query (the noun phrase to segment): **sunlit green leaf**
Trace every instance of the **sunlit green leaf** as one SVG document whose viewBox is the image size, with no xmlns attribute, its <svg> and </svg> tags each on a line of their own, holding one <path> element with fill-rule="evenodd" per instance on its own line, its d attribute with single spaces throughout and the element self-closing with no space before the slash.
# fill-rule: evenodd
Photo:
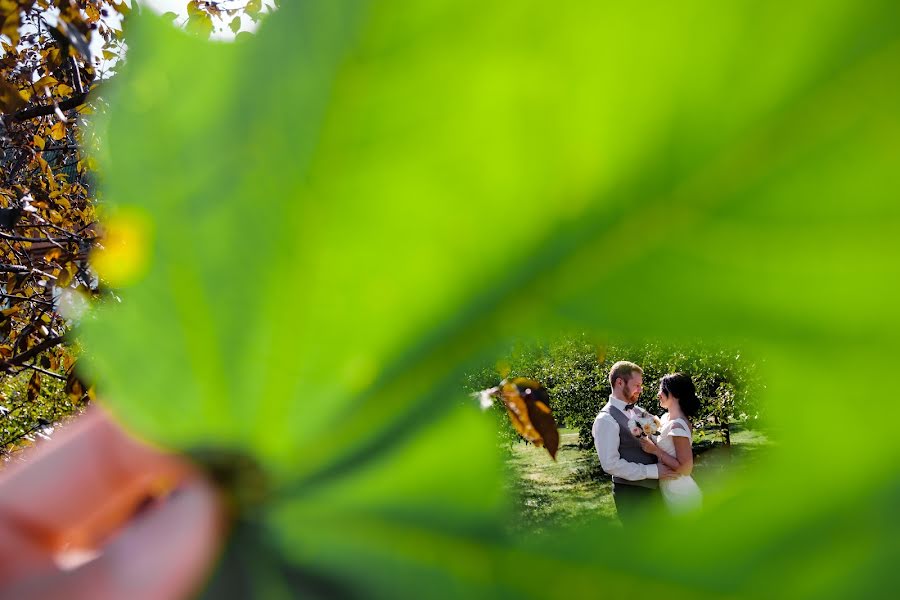
<svg viewBox="0 0 900 600">
<path fill-rule="evenodd" d="M 890 395 L 873 384 L 896 363 L 898 261 L 898 9 L 890 2 L 519 3 L 481 2 L 363 3 L 331 1 L 284 3 L 253 39 L 229 46 L 204 44 L 147 17 L 131 24 L 128 63 L 114 90 L 102 157 L 105 197 L 120 209 L 147 215 L 150 265 L 145 275 L 83 325 L 87 354 L 112 409 L 137 432 L 176 448 L 221 447 L 253 454 L 272 478 L 275 491 L 265 515 L 241 535 L 266 539 L 301 572 L 337 578 L 360 595 L 528 596 L 638 593 L 674 597 L 841 596 L 880 592 L 897 549 L 897 446 L 890 435 L 865 435 L 857 403 Z M 778 444 L 768 459 L 707 491 L 705 513 L 683 520 L 649 519 L 643 536 L 602 525 L 532 541 L 507 541 L 498 527 L 503 506 L 490 424 L 471 408 L 461 408 L 460 373 L 516 335 L 537 336 L 572 327 L 625 338 L 734 340 L 763 361 L 766 410 Z M 260 586 L 290 586 L 291 575 L 271 572 Z M 550 573 L 558 587 L 534 586 L 533 573 Z"/>
</svg>

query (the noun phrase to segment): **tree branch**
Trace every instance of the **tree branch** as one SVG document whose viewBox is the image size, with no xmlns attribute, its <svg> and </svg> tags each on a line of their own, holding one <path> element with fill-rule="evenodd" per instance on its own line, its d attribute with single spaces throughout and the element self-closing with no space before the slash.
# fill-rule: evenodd
<svg viewBox="0 0 900 600">
<path fill-rule="evenodd" d="M 32 271 L 30 268 L 24 265 L 6 264 L 0 264 L 0 273 L 24 273 Z"/>
<path fill-rule="evenodd" d="M 0 293 L 0 298 L 4 298 L 13 300 L 20 300 L 32 302 L 46 306 L 52 308 L 54 303 L 48 301 L 42 300 L 35 296 L 30 297 L 26 296 L 13 295 Z"/>
<path fill-rule="evenodd" d="M 12 121 L 21 122 L 32 118 L 54 114 L 57 109 L 64 111 L 79 107 L 85 103 L 89 93 L 81 93 L 73 96 L 57 104 L 43 105 L 29 108 L 10 114 L 7 118 Z"/>
<path fill-rule="evenodd" d="M 73 237 L 67 238 L 54 238 L 50 237 L 44 238 L 39 238 L 13 235 L 0 232 L 0 239 L 3 239 L 13 241 L 34 242 L 41 243 L 43 242 L 56 244 L 67 243 L 79 243 L 83 241 L 93 241 L 91 240 L 86 240 L 73 233 L 67 232 Z M 35 228 L 35 225 L 29 225 L 30 228 Z"/>
<path fill-rule="evenodd" d="M 77 62 L 73 56 L 69 56 L 69 65 L 71 73 L 72 80 L 74 84 L 74 89 L 76 93 L 80 94 L 84 94 L 84 91 L 79 69 Z"/>
<path fill-rule="evenodd" d="M 35 365 L 29 363 L 25 363 L 22 367 L 34 370 L 46 375 L 63 381 L 67 381 L 67 377 L 42 368 Z"/>
<path fill-rule="evenodd" d="M 8 372 L 16 367 L 21 366 L 27 361 L 44 351 L 61 344 L 64 340 L 64 336 L 55 336 L 46 339 L 40 343 L 22 352 L 6 361 L 0 361 L 0 372 Z"/>
</svg>

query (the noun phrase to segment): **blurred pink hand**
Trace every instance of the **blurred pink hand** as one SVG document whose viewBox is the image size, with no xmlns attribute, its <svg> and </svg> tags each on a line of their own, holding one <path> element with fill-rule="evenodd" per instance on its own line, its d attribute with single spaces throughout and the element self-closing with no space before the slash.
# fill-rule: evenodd
<svg viewBox="0 0 900 600">
<path fill-rule="evenodd" d="M 214 489 L 190 464 L 172 455 L 164 454 L 130 438 L 97 407 L 93 408 L 46 443 L 31 450 L 26 463 L 8 467 L 0 476 L 0 599 L 65 598 L 84 599 L 126 598 L 130 600 L 186 597 L 197 591 L 213 563 L 222 537 L 222 508 Z M 98 558 L 68 571 L 58 565 L 66 558 L 85 551 L 99 552 Z"/>
</svg>

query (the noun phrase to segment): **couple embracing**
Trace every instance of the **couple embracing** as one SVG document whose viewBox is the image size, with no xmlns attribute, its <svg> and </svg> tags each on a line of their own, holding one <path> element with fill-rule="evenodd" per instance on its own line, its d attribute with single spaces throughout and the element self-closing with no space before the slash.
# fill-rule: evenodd
<svg viewBox="0 0 900 600">
<path fill-rule="evenodd" d="M 670 512 L 679 513 L 700 507 L 702 496 L 699 488 L 690 475 L 693 466 L 691 417 L 696 415 L 700 407 L 694 385 L 689 376 L 681 373 L 668 374 L 661 379 L 658 394 L 660 406 L 668 411 L 660 420 L 658 435 L 633 434 L 634 421 L 651 416 L 636 404 L 643 388 L 643 371 L 637 364 L 621 360 L 612 366 L 609 376 L 612 391 L 607 404 L 603 406 L 595 420 L 592 431 L 601 466 L 613 479 L 613 495 L 619 518 L 626 527 L 635 524 L 645 510 L 663 503 Z"/>
</svg>

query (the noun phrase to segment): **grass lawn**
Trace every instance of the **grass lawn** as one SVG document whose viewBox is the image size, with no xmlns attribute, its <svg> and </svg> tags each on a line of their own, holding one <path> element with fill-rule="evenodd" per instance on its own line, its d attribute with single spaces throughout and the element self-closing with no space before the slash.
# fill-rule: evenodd
<svg viewBox="0 0 900 600">
<path fill-rule="evenodd" d="M 593 448 L 585 450 L 578 448 L 578 431 L 560 430 L 561 440 L 555 463 L 544 449 L 523 443 L 512 444 L 507 462 L 513 496 L 521 512 L 521 519 L 512 526 L 515 532 L 539 533 L 543 531 L 576 526 L 581 522 L 598 518 L 615 519 L 616 513 L 611 491 L 611 480 L 600 468 L 599 461 Z M 693 476 L 702 488 L 727 470 L 746 468 L 749 462 L 770 443 L 761 432 L 734 426 L 732 430 L 732 445 L 730 449 L 716 441 L 695 439 L 696 458 Z"/>
</svg>

